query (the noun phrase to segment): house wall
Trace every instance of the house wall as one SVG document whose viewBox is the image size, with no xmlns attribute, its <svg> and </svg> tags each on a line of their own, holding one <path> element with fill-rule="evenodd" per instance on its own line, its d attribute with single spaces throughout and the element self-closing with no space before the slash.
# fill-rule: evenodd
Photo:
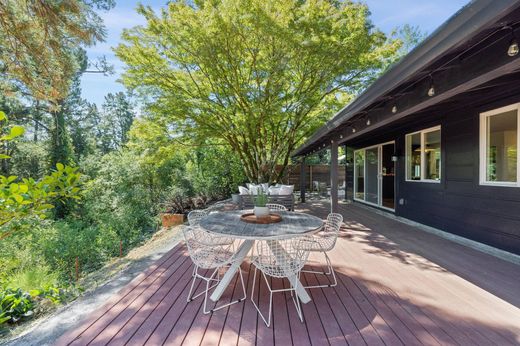
<svg viewBox="0 0 520 346">
<path fill-rule="evenodd" d="M 396 215 L 515 253 L 520 255 L 520 187 L 479 186 L 479 113 L 514 103 L 520 102 L 520 93 L 496 101 L 455 108 L 443 111 L 441 107 L 435 111 L 409 116 L 400 123 L 367 136 L 353 144 L 347 144 L 352 148 L 361 148 L 395 139 L 398 158 L 396 170 Z M 405 134 L 428 128 L 441 124 L 441 183 L 411 182 L 405 180 Z M 353 177 L 349 174 L 350 182 Z"/>
</svg>

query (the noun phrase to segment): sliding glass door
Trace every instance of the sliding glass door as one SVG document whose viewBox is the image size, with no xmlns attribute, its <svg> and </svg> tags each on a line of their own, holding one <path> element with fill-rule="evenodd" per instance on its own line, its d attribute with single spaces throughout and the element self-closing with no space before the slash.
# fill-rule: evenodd
<svg viewBox="0 0 520 346">
<path fill-rule="evenodd" d="M 354 180 L 355 200 L 390 209 L 395 209 L 395 164 L 393 160 L 395 143 L 391 142 L 355 151 Z"/>
</svg>

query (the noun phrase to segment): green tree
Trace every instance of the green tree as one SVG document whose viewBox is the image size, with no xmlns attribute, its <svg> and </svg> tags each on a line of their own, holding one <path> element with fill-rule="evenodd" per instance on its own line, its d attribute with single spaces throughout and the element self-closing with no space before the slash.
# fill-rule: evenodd
<svg viewBox="0 0 520 346">
<path fill-rule="evenodd" d="M 274 168 L 277 163 L 286 166 L 294 149 L 331 115 L 331 108 L 323 105 L 328 99 L 357 93 L 375 78 L 378 72 L 388 64 L 400 46 L 400 41 L 388 39 L 383 33 L 374 28 L 369 19 L 369 11 L 366 5 L 349 1 L 323 0 L 304 1 L 296 0 L 244 0 L 184 1 L 170 1 L 168 7 L 156 15 L 151 8 L 140 6 L 137 11 L 147 18 L 147 25 L 125 30 L 122 37 L 124 42 L 117 47 L 116 53 L 128 66 L 122 78 L 125 84 L 149 98 L 148 110 L 161 118 L 164 125 L 189 138 L 215 138 L 223 141 L 239 155 L 247 177 L 253 181 L 272 181 L 278 178 Z"/>
<path fill-rule="evenodd" d="M 0 81 L 0 91 L 9 92 L 23 86 L 28 94 L 37 99 L 52 101 L 56 104 L 67 96 L 71 80 L 78 70 L 77 61 L 74 56 L 77 47 L 91 45 L 104 38 L 105 32 L 101 19 L 95 9 L 108 10 L 114 6 L 114 0 L 88 0 L 82 1 L 74 0 L 64 1 L 0 0 L 0 71 L 2 71 L 2 81 Z"/>
<path fill-rule="evenodd" d="M 27 224 L 33 217 L 40 218 L 45 218 L 49 210 L 54 208 L 53 202 L 55 203 L 68 198 L 78 198 L 80 180 L 80 176 L 76 168 L 66 167 L 62 164 L 58 164 L 55 171 L 48 175 L 37 181 L 31 178 L 27 179 L 20 179 L 16 176 L 0 176 L 0 240 L 16 231 L 26 229 Z M 20 126 L 7 126 L 7 118 L 3 112 L 0 112 L 0 143 L 11 141 L 24 134 L 24 129 Z M 0 160 L 10 159 L 7 155 L 0 154 Z"/>
<path fill-rule="evenodd" d="M 128 141 L 128 133 L 132 125 L 135 115 L 134 109 L 129 97 L 122 92 L 119 92 L 114 94 L 110 93 L 105 96 L 105 100 L 102 106 L 102 115 L 100 123 L 98 125 L 98 134 L 99 144 L 102 152 L 107 153 L 120 147 Z"/>
</svg>

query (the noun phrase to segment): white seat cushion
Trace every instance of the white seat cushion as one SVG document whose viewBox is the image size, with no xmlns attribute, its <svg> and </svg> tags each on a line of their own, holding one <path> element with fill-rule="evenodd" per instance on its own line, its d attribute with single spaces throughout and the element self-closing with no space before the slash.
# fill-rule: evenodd
<svg viewBox="0 0 520 346">
<path fill-rule="evenodd" d="M 239 190 L 239 194 L 242 195 L 249 195 L 250 193 L 250 192 L 247 188 L 240 186 L 238 188 Z"/>
<path fill-rule="evenodd" d="M 279 195 L 289 195 L 293 193 L 294 189 L 294 185 L 282 185 L 279 190 Z"/>
<path fill-rule="evenodd" d="M 269 195 L 279 195 L 280 193 L 280 188 L 278 187 L 272 186 L 268 188 Z"/>
</svg>

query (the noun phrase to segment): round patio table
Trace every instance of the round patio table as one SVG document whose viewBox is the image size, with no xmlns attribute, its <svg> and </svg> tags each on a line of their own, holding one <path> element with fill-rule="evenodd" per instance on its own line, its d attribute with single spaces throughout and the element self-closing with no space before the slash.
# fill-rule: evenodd
<svg viewBox="0 0 520 346">
<path fill-rule="evenodd" d="M 210 297 L 214 301 L 218 301 L 239 268 L 241 263 L 245 259 L 257 239 L 266 241 L 269 247 L 277 249 L 272 253 L 277 253 L 283 256 L 282 247 L 277 240 L 296 237 L 314 233 L 322 228 L 323 224 L 323 220 L 315 216 L 303 213 L 284 211 L 275 211 L 282 216 L 282 221 L 270 224 L 260 224 L 248 223 L 240 220 L 241 215 L 249 211 L 242 210 L 240 211 L 233 211 L 212 213 L 205 217 L 200 222 L 200 226 L 210 232 L 220 235 L 237 239 L 243 239 L 244 241 L 237 250 L 236 255 L 237 261 L 228 269 L 220 282 Z M 288 275 L 288 279 L 303 303 L 307 303 L 311 300 L 308 294 L 301 284 L 297 284 L 298 277 L 292 275 Z M 283 257 L 279 260 L 283 261 Z"/>
</svg>

